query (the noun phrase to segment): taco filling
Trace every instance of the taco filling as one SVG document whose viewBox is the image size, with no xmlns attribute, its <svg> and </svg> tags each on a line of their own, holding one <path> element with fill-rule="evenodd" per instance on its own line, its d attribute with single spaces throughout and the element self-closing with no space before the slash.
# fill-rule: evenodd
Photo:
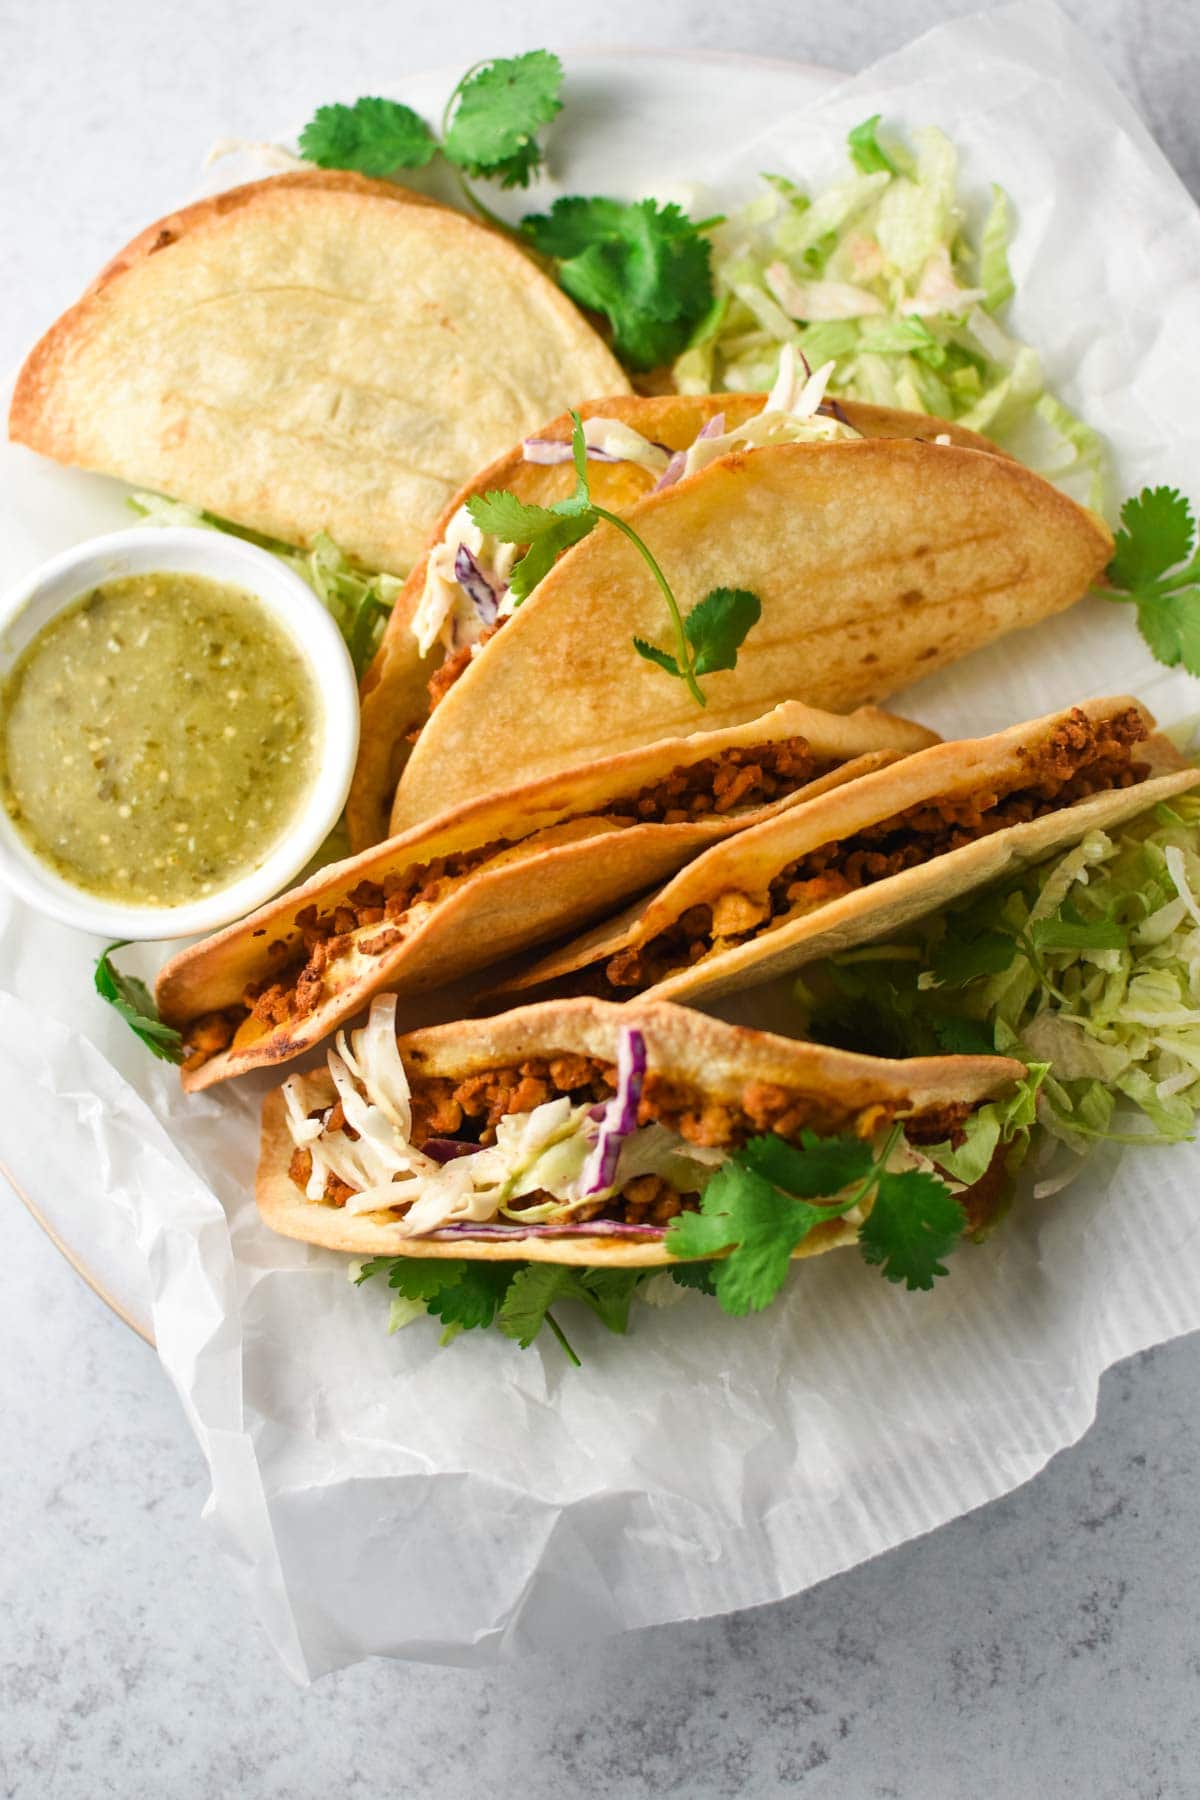
<svg viewBox="0 0 1200 1800">
<path fill-rule="evenodd" d="M 351 952 L 371 959 L 394 947 L 462 882 L 514 848 L 512 840 L 499 839 L 473 849 L 396 870 L 377 881 L 365 879 L 324 909 L 312 903 L 295 914 L 299 948 L 281 938 L 267 948 L 277 961 L 268 978 L 247 985 L 240 1004 L 203 1014 L 183 1025 L 184 1070 L 193 1071 L 232 1044 L 240 1028 L 251 1019 L 257 1028 L 271 1030 L 308 1017 L 327 993 L 330 965 Z M 675 768 L 657 781 L 609 801 L 594 812 L 574 815 L 549 828 L 554 833 L 569 823 L 578 832 L 589 820 L 613 832 L 643 824 L 679 825 L 708 818 L 724 818 L 771 804 L 836 768 L 843 759 L 819 755 L 802 735 L 758 744 L 728 746 L 713 756 Z M 536 836 L 519 841 L 520 848 L 536 849 Z"/>
<path fill-rule="evenodd" d="M 282 1087 L 292 1151 L 288 1178 L 311 1204 L 384 1216 L 410 1236 L 435 1239 L 591 1236 L 661 1238 L 678 1213 L 697 1210 L 706 1182 L 751 1137 L 769 1134 L 797 1143 L 805 1133 L 882 1139 L 899 1119 L 904 1124 L 896 1155 L 911 1167 L 922 1145 L 961 1145 L 980 1104 L 969 1100 L 915 1104 L 900 1093 L 887 1100 L 806 1090 L 750 1078 L 735 1098 L 714 1098 L 689 1083 L 648 1069 L 645 1033 L 632 1025 L 620 1029 L 616 1064 L 592 1055 L 553 1051 L 456 1078 L 409 1075 L 396 1041 L 394 996 L 377 996 L 365 1028 L 338 1037 L 328 1056 L 329 1080 L 294 1074 Z"/>
<path fill-rule="evenodd" d="M 1132 706 L 1107 718 L 1092 719 L 1079 708 L 1067 715 L 1040 744 L 1019 747 L 1011 780 L 953 792 L 907 809 L 846 838 L 823 844 L 782 868 L 764 890 L 750 893 L 729 889 L 685 911 L 663 931 L 610 957 L 602 966 L 586 971 L 572 989 L 618 998 L 651 986 L 713 954 L 766 933 L 833 900 L 997 832 L 1063 809 L 1097 792 L 1133 786 L 1148 777 L 1149 765 L 1134 760 L 1133 749 L 1151 734 L 1140 710 Z"/>
</svg>

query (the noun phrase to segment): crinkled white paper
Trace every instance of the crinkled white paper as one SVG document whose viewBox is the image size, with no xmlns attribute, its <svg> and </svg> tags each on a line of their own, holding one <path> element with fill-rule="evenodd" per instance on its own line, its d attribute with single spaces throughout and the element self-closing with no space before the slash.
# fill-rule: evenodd
<svg viewBox="0 0 1200 1800">
<path fill-rule="evenodd" d="M 211 1518 L 290 1672 L 300 1679 L 371 1654 L 465 1663 L 782 1598 L 1022 1483 L 1090 1422 L 1100 1371 L 1120 1356 L 1200 1325 L 1200 1156 L 1188 1147 L 1100 1165 L 1053 1202 L 1026 1202 L 986 1248 L 959 1252 L 950 1278 L 927 1297 L 899 1294 L 850 1254 L 807 1265 L 766 1315 L 734 1322 L 694 1294 L 665 1309 L 637 1305 L 633 1336 L 614 1340 L 586 1316 L 569 1321 L 585 1367 L 571 1370 L 553 1341 L 524 1352 L 494 1336 L 465 1336 L 445 1351 L 423 1325 L 386 1337 L 387 1292 L 350 1288 L 344 1260 L 269 1236 L 249 1200 L 261 1082 L 184 1100 L 172 1070 L 154 1063 L 89 992 L 93 945 L 0 899 L 0 1155 L 26 1190 L 131 1225 L 145 1260 L 158 1347 L 212 1468 Z M 939 123 L 965 150 L 968 182 L 1003 181 L 1019 209 L 1017 330 L 1044 351 L 1053 383 L 1114 442 L 1121 487 L 1167 478 L 1200 495 L 1200 224 L 1180 185 L 1083 40 L 1051 9 L 1024 5 L 941 28 L 772 130 L 731 162 L 732 178 L 777 168 L 811 183 L 833 170 L 846 130 L 872 111 L 906 124 Z M 908 708 L 946 731 L 999 726 L 1090 694 L 1135 689 L 1169 722 L 1194 707 L 1195 690 L 1151 662 L 1125 615 L 1098 602 L 944 673 L 904 698 Z"/>
</svg>

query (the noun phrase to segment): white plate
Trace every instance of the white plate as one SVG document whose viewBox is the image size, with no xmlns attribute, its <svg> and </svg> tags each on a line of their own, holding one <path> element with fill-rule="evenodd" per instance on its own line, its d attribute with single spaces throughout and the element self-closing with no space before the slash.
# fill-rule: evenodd
<svg viewBox="0 0 1200 1800">
<path fill-rule="evenodd" d="M 766 123 L 815 99 L 840 78 L 830 71 L 794 62 L 728 54 L 607 49 L 566 53 L 568 103 L 554 131 L 550 177 L 528 194 L 488 200 L 513 216 L 542 207 L 559 192 L 612 193 L 625 198 L 651 194 L 691 206 L 705 202 L 697 183 L 717 181 L 726 145 L 749 139 Z M 0 443 L 0 588 L 16 580 L 36 564 L 87 537 L 130 524 L 124 484 L 55 465 L 5 441 Z M 8 1181 L 80 1274 L 137 1332 L 151 1338 L 150 1309 L 143 1261 L 124 1217 L 110 1206 L 35 1175 Z M 11 917 L 0 900 L 5 929 L 28 929 L 31 954 L 50 951 L 50 934 L 64 939 L 85 993 L 89 982 L 90 941 L 59 927 L 41 924 L 14 902 Z M 430 70 L 392 92 L 427 116 L 436 118 L 461 69 Z M 240 153 L 214 163 L 198 186 L 205 193 L 262 175 L 264 166 L 250 154 Z M 424 185 L 451 198 L 435 177 Z M 11 385 L 0 396 L 6 416 Z"/>
</svg>

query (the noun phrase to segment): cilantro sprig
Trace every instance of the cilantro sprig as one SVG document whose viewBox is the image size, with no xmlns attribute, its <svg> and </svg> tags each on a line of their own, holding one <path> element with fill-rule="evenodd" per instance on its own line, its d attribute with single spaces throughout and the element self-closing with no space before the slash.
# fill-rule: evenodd
<svg viewBox="0 0 1200 1800">
<path fill-rule="evenodd" d="M 352 103 L 321 106 L 299 136 L 301 156 L 323 167 L 348 169 L 383 178 L 401 169 L 425 168 L 440 151 L 460 175 L 498 180 L 502 187 L 526 186 L 543 161 L 537 133 L 562 110 L 559 95 L 563 71 L 558 58 L 546 50 L 535 50 L 513 58 L 485 60 L 471 67 L 456 86 L 444 112 L 440 140 L 415 110 L 397 101 L 371 95 Z M 468 196 L 481 212 L 487 211 L 468 191 Z"/>
<path fill-rule="evenodd" d="M 580 416 L 572 411 L 573 429 L 572 447 L 576 478 L 575 493 L 546 507 L 524 503 L 509 490 L 495 490 L 468 500 L 470 515 L 481 531 L 504 542 L 528 546 L 511 572 L 510 587 L 517 605 L 527 597 L 563 550 L 581 541 L 603 520 L 621 533 L 635 548 L 648 567 L 666 603 L 674 631 L 674 654 L 635 635 L 632 642 L 639 655 L 684 683 L 698 706 L 707 705 L 699 676 L 736 667 L 739 648 L 761 615 L 761 601 L 748 589 L 714 588 L 684 616 L 667 578 L 652 551 L 627 520 L 591 501 L 585 442 Z"/>
<path fill-rule="evenodd" d="M 397 1300 L 413 1304 L 392 1309 L 397 1323 L 407 1323 L 423 1310 L 442 1321 L 441 1345 L 449 1343 L 461 1330 L 495 1328 L 527 1349 L 543 1328 L 548 1328 L 574 1367 L 581 1362 L 550 1307 L 567 1301 L 585 1305 L 609 1331 L 622 1336 L 627 1332 L 630 1304 L 637 1286 L 658 1270 L 597 1269 L 538 1263 L 478 1263 L 465 1260 L 377 1257 L 363 1263 L 355 1278 L 357 1285 L 383 1273 Z"/>
<path fill-rule="evenodd" d="M 1115 552 L 1106 572 L 1109 586 L 1097 591 L 1106 599 L 1135 605 L 1139 629 L 1155 658 L 1170 668 L 1181 664 L 1191 675 L 1200 676 L 1200 560 L 1195 519 L 1189 500 L 1177 489 L 1158 485 L 1126 500 L 1121 509 L 1121 529 L 1116 533 Z"/>
<path fill-rule="evenodd" d="M 299 135 L 301 156 L 323 167 L 349 169 L 377 178 L 426 167 L 440 154 L 450 166 L 466 201 L 481 218 L 546 263 L 568 296 L 609 321 L 615 352 L 632 371 L 666 365 L 685 349 L 714 306 L 709 244 L 704 231 L 718 220 L 695 223 L 676 204 L 577 196 L 561 197 L 546 214 L 529 215 L 515 228 L 489 208 L 467 180 L 488 179 L 506 189 L 527 187 L 544 162 L 539 133 L 560 113 L 563 72 L 559 58 L 546 50 L 535 50 L 516 57 L 486 60 L 471 67 L 450 95 L 438 135 L 412 107 L 376 95 L 321 107 Z"/>
<path fill-rule="evenodd" d="M 128 946 L 130 939 L 111 943 L 96 960 L 94 982 L 96 992 L 113 1007 L 134 1033 L 159 1059 L 176 1064 L 183 1062 L 181 1033 L 161 1022 L 148 987 L 138 978 L 122 974 L 110 960 L 114 953 Z"/>
<path fill-rule="evenodd" d="M 717 1171 L 704 1190 L 699 1212 L 678 1214 L 668 1229 L 665 1248 L 678 1257 L 705 1259 L 721 1255 L 711 1274 L 712 1287 L 723 1311 L 738 1316 L 767 1307 L 787 1279 L 792 1254 L 817 1226 L 870 1204 L 857 1236 L 864 1257 L 890 1280 L 914 1290 L 929 1289 L 946 1270 L 943 1260 L 963 1233 L 966 1215 L 945 1182 L 921 1170 L 891 1171 L 887 1166 L 900 1132 L 897 1125 L 880 1148 L 850 1136 L 823 1139 L 806 1132 L 796 1147 L 773 1135 L 753 1139 Z M 839 1198 L 821 1205 L 818 1199 L 833 1195 Z"/>
<path fill-rule="evenodd" d="M 709 243 L 697 225 L 673 202 L 660 206 L 652 198 L 630 203 L 599 197 L 566 196 L 557 200 L 547 214 L 526 217 L 521 232 L 536 251 L 553 263 L 560 286 L 580 305 L 607 316 L 612 326 L 615 353 L 632 369 L 645 370 L 670 362 L 683 351 L 713 306 Z"/>
<path fill-rule="evenodd" d="M 682 1260 L 666 1271 L 677 1285 L 715 1297 L 725 1313 L 740 1316 L 767 1307 L 787 1280 L 792 1253 L 817 1226 L 861 1208 L 867 1210 L 857 1232 L 862 1255 L 891 1281 L 924 1291 L 947 1272 L 944 1261 L 965 1230 L 966 1214 L 944 1181 L 921 1170 L 892 1171 L 887 1166 L 901 1131 L 897 1125 L 879 1148 L 853 1137 L 820 1138 L 805 1132 L 798 1147 L 772 1134 L 753 1139 L 721 1166 L 705 1187 L 698 1212 L 679 1213 L 666 1232 L 665 1249 Z M 581 1362 L 552 1309 L 567 1303 L 585 1306 L 612 1334 L 627 1334 L 632 1300 L 640 1285 L 665 1272 L 660 1269 L 603 1269 L 543 1263 L 477 1263 L 465 1259 L 377 1258 L 362 1263 L 355 1277 L 357 1285 L 383 1274 L 394 1295 L 391 1324 L 394 1330 L 427 1312 L 441 1321 L 443 1346 L 464 1330 L 494 1328 L 526 1349 L 547 1328 L 575 1367 Z"/>
</svg>

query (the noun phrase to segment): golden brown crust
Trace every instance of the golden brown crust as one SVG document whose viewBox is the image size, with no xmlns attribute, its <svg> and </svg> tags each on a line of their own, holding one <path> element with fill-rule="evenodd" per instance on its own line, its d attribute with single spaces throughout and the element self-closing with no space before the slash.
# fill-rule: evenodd
<svg viewBox="0 0 1200 1800">
<path fill-rule="evenodd" d="M 248 983 L 272 978 L 301 944 L 297 915 L 313 903 L 328 912 L 363 881 L 381 882 L 390 874 L 495 843 L 509 845 L 431 906 L 377 956 L 360 947 L 375 935 L 374 924 L 357 933 L 326 972 L 321 1004 L 286 1027 L 246 1020 L 234 1045 L 182 1075 L 189 1090 L 300 1054 L 382 988 L 411 993 L 442 985 L 554 935 L 574 929 L 665 877 L 698 849 L 798 799 L 928 743 L 932 733 L 869 708 L 850 716 L 824 715 L 793 701 L 752 724 L 648 746 L 474 805 L 452 809 L 439 819 L 330 868 L 221 933 L 176 955 L 161 971 L 155 996 L 164 1019 L 181 1026 L 204 1014 L 238 1003 Z M 707 758 L 724 747 L 800 737 L 836 767 L 792 795 L 749 813 L 703 817 L 683 824 L 614 824 L 604 812 L 605 803 L 648 786 L 678 766 Z"/>
<path fill-rule="evenodd" d="M 412 570 L 396 602 L 380 646 L 360 685 L 362 724 L 357 765 L 347 805 L 347 822 L 352 848 L 362 849 L 386 836 L 397 782 L 410 749 L 410 734 L 421 726 L 429 711 L 428 682 L 441 651 L 421 659 L 412 634 L 412 620 L 424 588 L 429 551 L 428 547 Z M 694 396 L 615 395 L 583 402 L 577 409 L 583 419 L 599 416 L 615 418 L 671 450 L 688 449 L 704 426 L 720 411 L 731 430 L 761 412 L 766 395 L 724 393 Z M 473 495 L 507 488 L 528 504 L 551 505 L 571 492 L 575 475 L 571 464 L 542 465 L 526 462 L 517 444 L 480 471 L 451 498 L 431 533 L 430 546 L 440 542 L 454 514 Z M 868 437 L 932 440 L 945 435 L 957 446 L 1003 456 L 987 439 L 941 419 L 847 401 L 842 407 L 851 425 Z M 656 478 L 638 464 L 596 462 L 588 470 L 594 502 L 611 510 L 624 511 L 649 494 Z M 568 443 L 572 427 L 566 412 L 538 429 L 536 435 Z"/>
<path fill-rule="evenodd" d="M 54 437 L 47 403 L 56 372 L 74 344 L 86 334 L 91 300 L 138 265 L 206 227 L 257 203 L 266 194 L 299 187 L 312 191 L 365 193 L 411 205 L 438 206 L 439 202 L 390 182 L 375 180 L 350 171 L 313 169 L 275 175 L 204 198 L 159 219 L 142 230 L 107 262 L 77 301 L 49 329 L 30 352 L 19 373 L 9 410 L 9 438 L 65 463 L 73 459 L 69 439 Z"/>
<path fill-rule="evenodd" d="M 467 473 L 573 391 L 626 386 L 621 368 L 567 297 L 510 240 L 457 212 L 391 184 L 345 172 L 314 170 L 276 175 L 208 198 L 157 221 L 126 245 L 32 351 L 18 378 L 9 418 L 10 437 L 50 456 L 152 487 L 288 542 L 308 545 L 322 528 L 367 566 L 406 572 L 446 499 Z M 509 383 L 487 385 L 481 375 L 494 361 L 493 323 L 511 337 Z M 489 321 L 472 296 L 489 287 L 495 319 Z"/>
<path fill-rule="evenodd" d="M 498 1002 L 550 987 L 623 951 L 647 943 L 693 907 L 709 904 L 724 891 L 761 895 L 781 869 L 822 845 L 851 836 L 924 801 L 1000 781 L 1022 769 L 1021 752 L 1047 739 L 1071 714 L 1064 711 L 979 739 L 948 742 L 863 777 L 834 796 L 819 796 L 700 855 L 659 892 L 537 961 L 492 993 Z M 855 944 L 887 937 L 954 898 L 1075 841 L 1093 827 L 1107 828 L 1199 783 L 1200 775 L 1162 736 L 1153 736 L 1136 751 L 1151 770 L 1147 781 L 1083 799 L 1061 810 L 1003 830 L 873 884 L 856 889 L 730 948 L 718 950 L 690 968 L 673 972 L 644 992 L 674 1000 L 716 995 L 766 979 Z M 1151 728 L 1154 722 L 1145 708 L 1128 696 L 1084 702 L 1079 710 L 1092 720 L 1104 720 L 1133 709 Z"/>
<path fill-rule="evenodd" d="M 989 454 L 909 440 L 865 439 L 812 445 L 781 445 L 728 455 L 672 488 L 639 501 L 626 515 L 670 575 L 685 613 L 715 584 L 747 588 L 761 598 L 762 616 L 739 650 L 737 667 L 706 678 L 707 718 L 722 723 L 753 715 L 788 694 L 837 711 L 891 692 L 1007 632 L 1075 603 L 1111 555 L 1111 538 L 1098 520 L 1024 466 Z M 625 744 L 675 732 L 694 705 L 685 687 L 622 647 L 634 636 L 661 642 L 667 629 L 661 596 L 632 546 L 616 532 L 596 531 L 565 554 L 450 691 L 421 733 L 397 791 L 392 825 L 410 825 L 437 810 L 445 767 L 453 767 L 462 794 L 485 794 L 503 773 L 525 779 Z M 554 670 L 555 708 L 541 712 L 536 734 L 527 729 L 529 698 L 545 681 Z M 619 680 L 620 706 L 611 703 L 612 681 Z"/>
</svg>

